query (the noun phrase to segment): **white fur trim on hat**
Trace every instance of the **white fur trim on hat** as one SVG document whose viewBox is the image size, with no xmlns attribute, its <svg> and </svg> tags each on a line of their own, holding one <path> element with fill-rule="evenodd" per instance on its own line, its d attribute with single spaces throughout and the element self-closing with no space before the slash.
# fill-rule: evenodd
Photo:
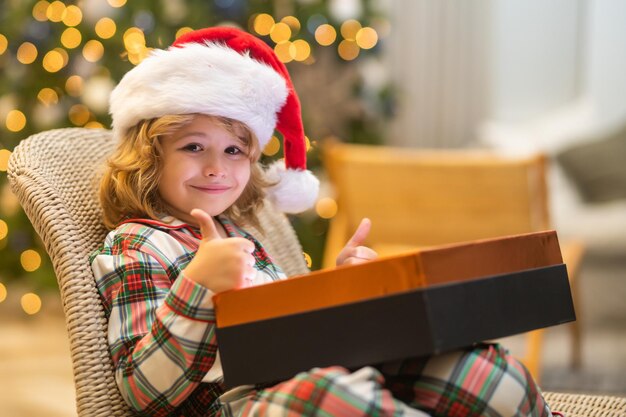
<svg viewBox="0 0 626 417">
<path fill-rule="evenodd" d="M 267 179 L 272 182 L 277 182 L 277 184 L 268 188 L 268 197 L 277 208 L 286 213 L 299 213 L 313 207 L 317 199 L 319 191 L 319 181 L 310 170 L 298 170 L 286 169 L 283 160 L 278 160 L 267 167 L 266 174 Z"/>
<path fill-rule="evenodd" d="M 262 149 L 273 135 L 276 124 L 276 115 L 284 105 L 288 94 L 288 89 L 284 78 L 268 65 L 253 59 L 247 54 L 242 54 L 221 44 L 213 43 L 190 43 L 179 47 L 172 47 L 166 50 L 157 50 L 125 75 L 110 96 L 110 110 L 114 135 L 119 140 L 129 129 L 140 121 L 171 114 L 181 114 L 198 113 L 231 118 L 245 123 L 256 135 Z"/>
</svg>

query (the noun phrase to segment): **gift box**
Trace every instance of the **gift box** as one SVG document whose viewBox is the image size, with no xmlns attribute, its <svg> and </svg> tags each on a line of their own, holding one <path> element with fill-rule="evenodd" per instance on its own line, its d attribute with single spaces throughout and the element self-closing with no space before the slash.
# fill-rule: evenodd
<svg viewBox="0 0 626 417">
<path fill-rule="evenodd" d="M 338 365 L 352 368 L 415 356 L 430 355 L 488 340 L 576 320 L 565 266 L 562 261 L 557 235 L 553 230 L 428 248 L 361 264 L 320 271 L 278 282 L 220 293 L 214 297 L 217 325 L 217 336 L 226 385 L 230 387 L 245 384 L 269 383 L 290 378 L 298 372 L 315 367 Z"/>
</svg>

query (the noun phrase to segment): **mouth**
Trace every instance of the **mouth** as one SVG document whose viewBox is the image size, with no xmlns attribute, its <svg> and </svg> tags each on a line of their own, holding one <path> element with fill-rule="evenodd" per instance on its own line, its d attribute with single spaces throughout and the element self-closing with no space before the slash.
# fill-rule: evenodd
<svg viewBox="0 0 626 417">
<path fill-rule="evenodd" d="M 205 193 L 214 194 L 219 194 L 227 191 L 231 188 L 230 187 L 225 185 L 207 185 L 205 186 L 192 186 L 190 187 L 194 189 Z"/>
</svg>

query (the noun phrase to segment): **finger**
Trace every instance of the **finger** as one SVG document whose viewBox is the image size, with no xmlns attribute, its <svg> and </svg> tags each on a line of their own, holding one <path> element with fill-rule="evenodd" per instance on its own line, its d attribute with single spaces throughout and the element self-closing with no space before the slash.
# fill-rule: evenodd
<svg viewBox="0 0 626 417">
<path fill-rule="evenodd" d="M 346 247 L 356 247 L 362 245 L 365 241 L 370 231 L 371 227 L 371 222 L 369 218 L 363 218 L 360 223 L 357 229 L 350 239 L 346 245 Z"/>
<path fill-rule="evenodd" d="M 377 258 L 378 256 L 377 252 L 370 248 L 365 246 L 359 246 L 353 249 L 352 256 L 353 257 L 365 260 L 372 260 Z"/>
<path fill-rule="evenodd" d="M 253 242 L 248 239 L 239 237 L 235 237 L 237 238 L 230 238 L 229 237 L 228 242 L 234 246 L 235 246 L 244 252 L 248 254 L 252 254 L 255 250 L 255 246 Z"/>
<path fill-rule="evenodd" d="M 215 222 L 211 216 L 201 209 L 193 208 L 190 213 L 198 222 L 201 230 L 202 239 L 206 241 L 218 239 L 221 239 L 216 227 Z"/>
</svg>

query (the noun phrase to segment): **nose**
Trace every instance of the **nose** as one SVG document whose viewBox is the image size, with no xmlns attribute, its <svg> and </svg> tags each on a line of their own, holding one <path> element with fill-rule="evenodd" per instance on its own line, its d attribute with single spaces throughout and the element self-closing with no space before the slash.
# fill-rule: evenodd
<svg viewBox="0 0 626 417">
<path fill-rule="evenodd" d="M 203 175 L 206 177 L 214 177 L 225 178 L 226 174 L 223 164 L 220 160 L 219 156 L 207 156 L 203 169 Z"/>
</svg>

